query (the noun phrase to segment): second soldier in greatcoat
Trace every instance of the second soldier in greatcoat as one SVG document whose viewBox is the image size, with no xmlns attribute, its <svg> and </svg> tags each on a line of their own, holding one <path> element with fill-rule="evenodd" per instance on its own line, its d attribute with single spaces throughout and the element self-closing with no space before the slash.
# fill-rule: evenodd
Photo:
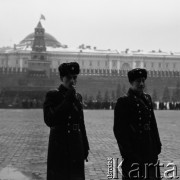
<svg viewBox="0 0 180 180">
<path fill-rule="evenodd" d="M 128 72 L 128 76 L 130 84 L 131 85 L 126 96 L 120 97 L 117 101 L 114 112 L 114 132 L 122 157 L 122 179 L 144 179 L 150 177 L 153 179 L 160 179 L 160 169 L 158 163 L 158 156 L 161 151 L 161 143 L 157 126 L 156 119 L 154 114 L 152 101 L 150 95 L 144 92 L 145 85 L 145 81 L 147 77 L 147 70 L 138 68 L 132 70 Z"/>
</svg>

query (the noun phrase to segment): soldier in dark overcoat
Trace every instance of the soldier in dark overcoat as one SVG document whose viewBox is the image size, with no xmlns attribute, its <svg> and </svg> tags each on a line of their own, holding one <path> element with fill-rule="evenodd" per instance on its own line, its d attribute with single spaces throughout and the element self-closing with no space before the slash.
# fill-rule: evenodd
<svg viewBox="0 0 180 180">
<path fill-rule="evenodd" d="M 60 78 L 62 82 L 57 89 L 51 90 L 47 92 L 43 106 L 44 120 L 45 124 L 50 128 L 49 142 L 48 146 L 47 165 L 47 180 L 85 180 L 84 161 L 85 160 L 87 161 L 89 150 L 89 145 L 86 133 L 82 103 L 82 96 L 76 92 L 75 87 L 77 80 L 77 75 L 79 74 L 80 70 L 79 64 L 75 62 L 68 63 L 64 63 L 59 66 L 59 70 Z"/>
<path fill-rule="evenodd" d="M 114 124 L 113 128 L 114 134 L 118 144 L 122 158 L 122 179 L 144 179 L 150 177 L 154 179 L 160 179 L 160 171 L 158 157 L 161 151 L 161 143 L 158 130 L 152 102 L 150 95 L 144 92 L 145 85 L 145 81 L 147 77 L 147 72 L 145 69 L 137 68 L 128 72 L 128 78 L 130 83 L 130 87 L 126 95 L 118 98 L 114 111 Z"/>
</svg>

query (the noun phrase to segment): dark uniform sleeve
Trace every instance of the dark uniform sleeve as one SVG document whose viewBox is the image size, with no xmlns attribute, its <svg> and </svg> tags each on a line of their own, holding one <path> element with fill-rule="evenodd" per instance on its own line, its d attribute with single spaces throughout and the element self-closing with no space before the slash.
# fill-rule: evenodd
<svg viewBox="0 0 180 180">
<path fill-rule="evenodd" d="M 59 120 L 58 122 L 58 117 L 65 118 L 68 116 L 68 112 L 69 112 L 72 105 L 71 104 L 68 100 L 64 99 L 59 99 L 59 102 L 58 104 L 56 103 L 58 100 L 57 101 L 58 96 L 57 98 L 56 93 L 58 92 L 54 91 L 51 91 L 47 92 L 43 106 L 44 121 L 48 127 L 50 127 L 58 125 L 60 122 Z"/>
<path fill-rule="evenodd" d="M 88 153 L 86 152 L 90 149 L 88 140 L 85 127 L 84 118 L 84 114 L 83 112 L 83 117 L 81 126 L 81 130 L 83 137 L 83 141 L 85 152 Z"/>
<path fill-rule="evenodd" d="M 151 98 L 151 97 L 149 94 L 148 97 L 151 103 L 152 107 L 152 125 L 151 126 L 153 133 L 155 141 L 156 141 L 157 149 L 158 152 L 156 153 L 160 154 L 161 150 L 161 146 L 162 146 L 158 130 L 157 125 L 156 119 L 155 116 L 153 109 L 153 104 Z"/>
<path fill-rule="evenodd" d="M 84 116 L 83 109 L 81 113 L 82 113 L 82 120 L 80 124 L 80 128 L 82 133 L 83 138 L 83 142 L 84 146 L 85 154 L 88 153 L 89 148 L 90 149 L 88 140 L 86 132 L 85 124 L 84 120 Z M 79 99 L 81 103 L 83 103 L 82 98 L 82 97 L 79 93 Z"/>
<path fill-rule="evenodd" d="M 129 116 L 128 111 L 128 109 L 125 97 L 120 97 L 117 101 L 114 111 L 114 124 L 113 128 L 114 134 L 116 138 L 118 144 L 122 157 L 124 157 L 132 160 L 141 161 L 141 157 L 134 152 L 132 144 L 133 144 L 132 134 L 129 122 L 128 121 Z"/>
</svg>

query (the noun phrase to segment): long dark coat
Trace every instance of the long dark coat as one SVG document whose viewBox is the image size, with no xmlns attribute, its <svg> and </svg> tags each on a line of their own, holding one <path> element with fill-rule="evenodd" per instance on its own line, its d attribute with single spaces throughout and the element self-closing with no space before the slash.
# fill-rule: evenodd
<svg viewBox="0 0 180 180">
<path fill-rule="evenodd" d="M 124 176 L 128 176 L 127 173 L 130 169 L 133 163 L 139 163 L 143 167 L 145 163 L 156 163 L 158 159 L 158 155 L 161 151 L 161 143 L 154 113 L 152 101 L 150 95 L 144 93 L 141 97 L 130 88 L 126 96 L 120 97 L 117 101 L 114 111 L 114 125 L 113 129 L 123 160 L 122 166 L 122 170 L 124 174 Z M 142 171 L 143 172 L 142 168 L 140 168 Z M 158 170 L 159 173 L 159 167 Z"/>
<path fill-rule="evenodd" d="M 48 147 L 47 168 L 47 180 L 77 180 L 75 179 L 81 180 L 85 180 L 84 163 L 84 159 L 85 159 L 89 149 L 89 145 L 87 137 L 86 132 L 84 121 L 84 116 L 82 106 L 82 96 L 77 93 L 77 97 L 74 101 L 66 100 L 67 90 L 62 84 L 57 89 L 47 92 L 45 100 L 43 106 L 44 117 L 44 121 L 48 127 L 50 127 L 49 143 Z"/>
</svg>

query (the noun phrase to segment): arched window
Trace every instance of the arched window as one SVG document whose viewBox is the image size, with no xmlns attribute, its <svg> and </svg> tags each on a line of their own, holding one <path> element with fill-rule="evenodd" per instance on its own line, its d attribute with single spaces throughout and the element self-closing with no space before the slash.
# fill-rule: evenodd
<svg viewBox="0 0 180 180">
<path fill-rule="evenodd" d="M 117 61 L 113 61 L 113 67 L 116 67 L 117 65 Z"/>
<path fill-rule="evenodd" d="M 144 68 L 146 68 L 146 62 L 144 62 Z"/>
<path fill-rule="evenodd" d="M 152 61 L 151 65 L 152 69 L 154 67 L 154 63 Z"/>
<path fill-rule="evenodd" d="M 97 66 L 100 66 L 100 61 L 97 61 Z"/>
<path fill-rule="evenodd" d="M 136 61 L 136 68 L 140 68 L 141 66 L 141 65 L 140 61 Z"/>
<path fill-rule="evenodd" d="M 159 68 L 161 68 L 161 63 L 159 61 Z"/>
<path fill-rule="evenodd" d="M 131 68 L 129 64 L 130 63 L 123 63 L 121 69 L 124 70 L 130 70 Z"/>
</svg>

